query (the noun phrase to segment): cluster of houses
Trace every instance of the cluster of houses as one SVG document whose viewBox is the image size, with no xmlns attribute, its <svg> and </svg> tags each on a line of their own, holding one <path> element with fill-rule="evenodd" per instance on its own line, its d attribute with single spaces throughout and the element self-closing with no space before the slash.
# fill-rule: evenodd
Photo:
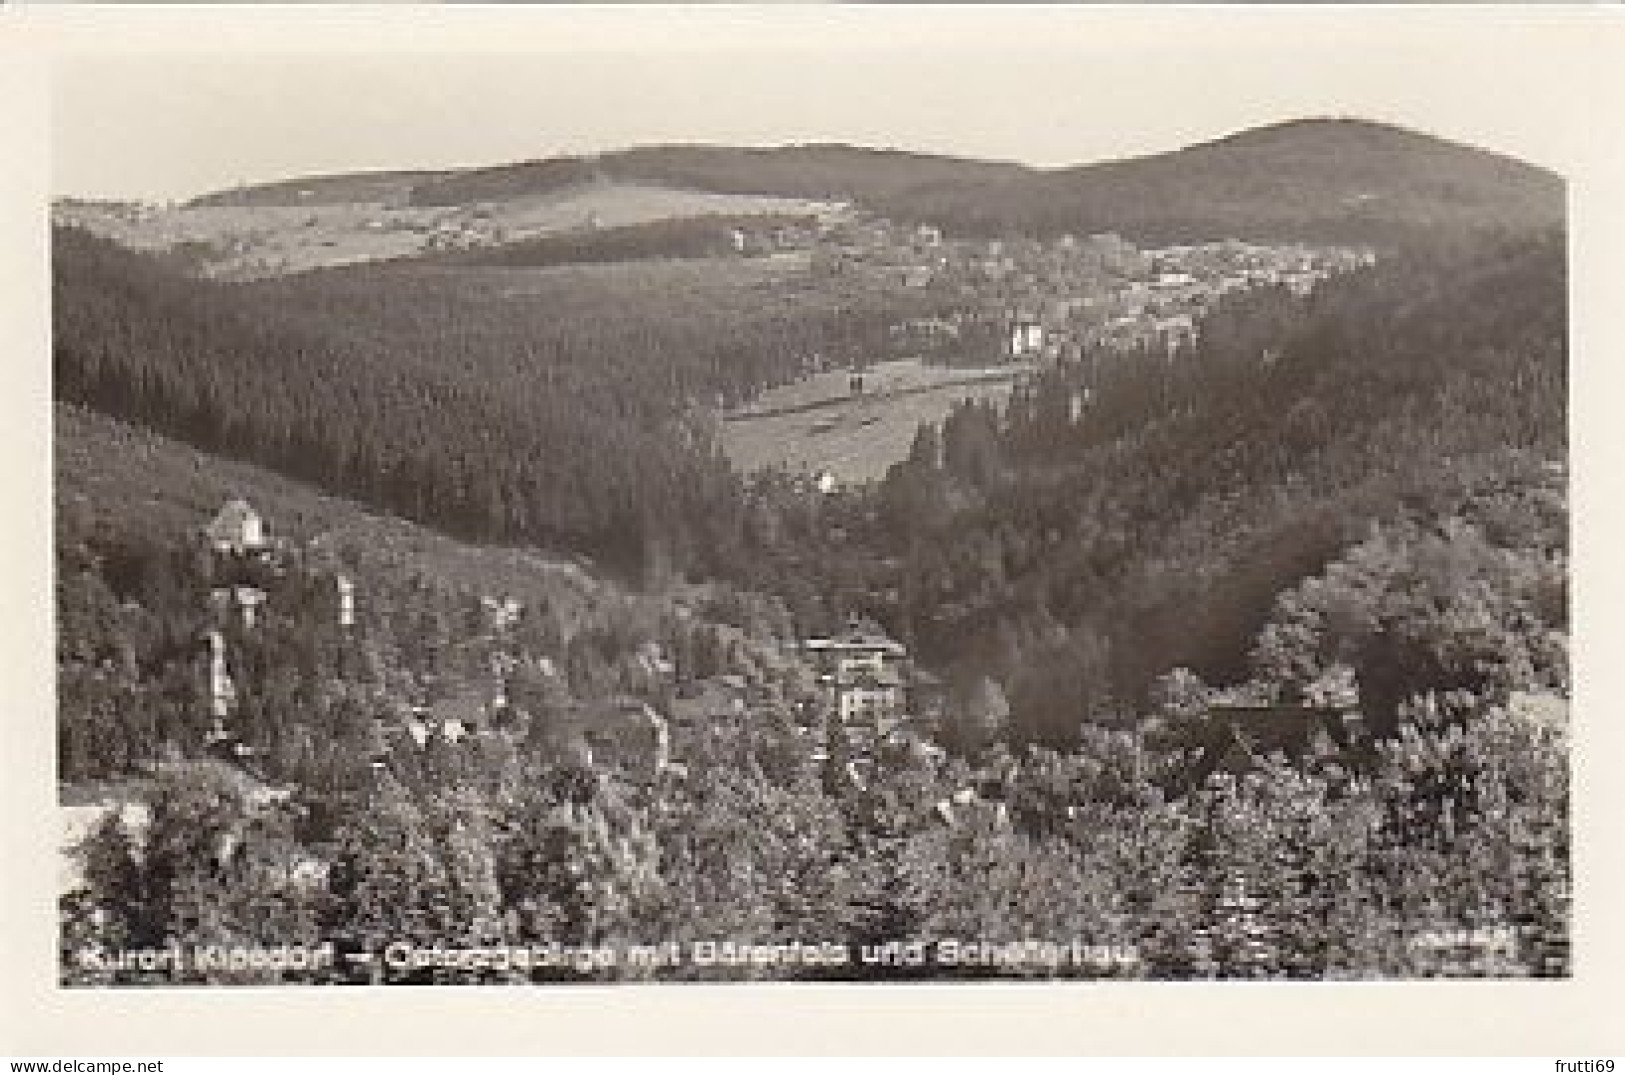
<svg viewBox="0 0 1625 1075">
<path fill-rule="evenodd" d="M 761 225 L 736 226 L 729 229 L 728 235 L 733 252 L 745 256 L 763 256 L 812 250 L 818 242 L 821 234 L 820 226 L 812 222 L 786 221 L 765 217 Z"/>
<path fill-rule="evenodd" d="M 206 736 L 206 744 L 243 756 L 252 750 L 238 739 L 228 723 L 238 704 L 238 692 L 227 650 L 227 629 L 237 627 L 250 632 L 258 626 L 271 597 L 269 588 L 285 576 L 292 547 L 286 539 L 272 537 L 262 515 L 241 497 L 229 500 L 203 529 L 202 536 L 212 556 L 210 594 L 211 626 L 203 633 L 207 650 L 207 693 L 211 726 Z M 343 629 L 353 628 L 356 618 L 356 587 L 354 581 L 342 572 L 331 575 L 334 620 Z"/>
<path fill-rule="evenodd" d="M 951 262 L 952 254 L 959 244 L 945 244 L 940 230 L 930 225 L 906 226 L 868 213 L 850 212 L 823 225 L 812 248 L 811 268 L 819 276 L 840 276 L 857 275 L 878 276 L 910 288 L 922 288 L 940 280 Z"/>
<path fill-rule="evenodd" d="M 1066 361 L 1091 346 L 1177 349 L 1191 344 L 1203 313 L 1232 290 L 1278 285 L 1304 295 L 1330 275 L 1371 263 L 1375 256 L 1369 248 L 1250 243 L 1233 240 L 1142 249 L 1115 234 L 997 239 L 946 238 L 936 226 L 904 224 L 844 205 L 803 221 L 764 216 L 762 223 L 730 226 L 726 241 L 737 256 L 804 256 L 815 275 L 869 278 L 947 298 L 958 311 L 926 328 L 926 349 L 960 350 L 981 360 Z M 54 218 L 140 245 L 152 245 L 157 233 L 139 242 L 161 217 L 173 238 L 217 242 L 223 274 L 249 277 L 284 270 L 309 258 L 291 258 L 295 246 L 339 246 L 339 234 L 355 249 L 344 260 L 442 250 L 489 247 L 537 236 L 547 229 L 504 224 L 492 203 L 433 208 L 377 204 L 358 214 L 353 207 L 287 206 L 283 229 L 228 227 L 202 219 L 193 222 L 153 205 L 64 202 L 53 205 Z M 588 232 L 603 226 L 598 213 L 589 211 L 578 226 Z M 907 345 L 922 342 L 911 329 Z"/>
<path fill-rule="evenodd" d="M 931 737 L 947 706 L 941 681 L 915 665 L 907 648 L 870 619 L 854 617 L 840 631 L 795 641 L 785 655 L 811 677 L 790 689 L 770 676 L 721 675 L 689 687 L 672 706 L 672 721 L 699 719 L 744 722 L 756 706 L 791 707 L 803 715 L 809 756 L 826 759 L 830 732 L 843 737 L 851 782 L 862 787 L 875 777 L 877 756 L 887 747 L 943 755 Z M 1366 741 L 1354 685 L 1339 681 L 1325 694 L 1295 705 L 1269 704 L 1213 693 L 1204 704 L 1202 719 L 1180 725 L 1178 748 L 1189 760 L 1188 783 L 1197 784 L 1216 772 L 1245 772 L 1273 753 L 1301 760 L 1356 764 Z M 289 546 L 269 534 L 262 517 L 243 500 L 227 503 L 203 531 L 220 564 L 228 565 L 211 595 L 217 624 L 206 633 L 211 730 L 208 742 L 240 756 L 248 752 L 229 728 L 237 702 L 224 627 L 233 621 L 252 630 L 269 598 L 266 588 L 241 581 L 243 566 L 273 567 Z M 641 699 L 628 696 L 575 702 L 562 687 L 538 732 L 556 753 L 594 769 L 645 784 L 678 766 L 673 757 L 671 720 Z M 485 680 L 449 682 L 431 690 L 432 698 L 404 708 L 386 740 L 428 750 L 441 743 L 452 747 L 513 726 L 531 700 L 509 698 L 507 686 L 516 670 L 511 648 L 495 645 Z M 500 642 L 518 624 L 524 605 L 510 597 L 487 597 L 482 603 L 488 641 Z M 654 680 L 676 684 L 679 671 L 661 646 L 651 641 L 634 655 Z M 343 574 L 334 576 L 334 617 L 342 628 L 355 624 L 355 585 Z M 533 678 L 558 680 L 558 670 L 545 658 L 531 658 Z M 944 818 L 963 814 L 973 800 L 939 803 Z"/>
<path fill-rule="evenodd" d="M 1375 254 L 1368 248 L 1307 246 L 1303 244 L 1261 245 L 1229 240 L 1222 242 L 1170 246 L 1146 251 L 1147 269 L 1144 275 L 1130 280 L 1104 301 L 1091 304 L 1084 340 L 1091 344 L 1121 347 L 1163 346 L 1173 350 L 1194 344 L 1197 325 L 1212 306 L 1227 295 L 1257 287 L 1283 287 L 1301 298 L 1332 276 L 1372 264 Z"/>
<path fill-rule="evenodd" d="M 862 788 L 874 778 L 878 755 L 883 749 L 904 750 L 933 761 L 941 761 L 945 753 L 931 738 L 943 715 L 944 693 L 940 679 L 914 664 L 905 645 L 888 636 L 872 619 L 856 618 L 837 634 L 807 638 L 798 645 L 798 652 L 814 671 L 817 704 L 827 718 L 827 728 L 840 736 L 849 755 L 847 779 Z M 815 760 L 827 760 L 822 743 L 811 748 Z"/>
<path fill-rule="evenodd" d="M 1332 275 L 1373 263 L 1375 253 L 1367 248 L 1286 244 L 1268 245 L 1232 240 L 1141 249 L 1116 234 L 1034 239 L 944 239 L 939 229 L 926 225 L 912 227 L 861 215 L 819 232 L 813 258 L 814 270 L 830 275 L 863 273 L 911 288 L 929 288 L 960 305 L 954 314 L 900 324 L 898 336 L 925 351 L 956 348 L 981 359 L 1026 362 L 1077 360 L 1088 347 L 1174 349 L 1192 346 L 1201 317 L 1224 295 L 1254 287 L 1282 286 L 1301 296 Z"/>
<path fill-rule="evenodd" d="M 1194 345 L 1201 319 L 1225 296 L 1252 288 L 1280 286 L 1302 296 L 1333 275 L 1371 264 L 1374 252 L 1361 248 L 1250 244 L 1234 240 L 1138 250 L 1113 235 L 1070 246 L 1017 245 L 1023 259 L 1005 258 L 1016 265 L 1013 271 L 985 285 L 988 298 L 1002 308 L 1008 335 L 1004 356 L 1012 360 L 1061 362 L 1078 360 L 1090 348 L 1176 351 Z M 1099 254 L 1101 239 L 1110 255 Z"/>
<path fill-rule="evenodd" d="M 228 646 L 229 628 L 255 629 L 293 546 L 271 535 L 263 517 L 241 498 L 228 501 L 202 531 L 213 557 L 212 626 L 205 631 L 207 696 L 211 726 L 204 743 L 214 754 L 241 759 L 253 753 L 231 727 L 240 700 Z M 547 736 L 560 754 L 584 764 L 643 780 L 653 779 L 672 765 L 667 720 L 646 703 L 635 698 L 618 697 L 588 702 L 569 701 L 552 709 Z M 410 744 L 421 750 L 464 744 L 512 724 L 514 710 L 506 686 L 517 659 L 497 645 L 488 662 L 489 677 L 479 682 L 450 681 L 429 687 L 430 699 L 405 706 L 382 739 L 385 751 Z M 481 601 L 486 627 L 482 640 L 502 642 L 521 619 L 524 604 L 509 596 L 486 596 Z M 335 623 L 343 630 L 356 624 L 356 585 L 346 574 L 332 574 Z M 656 675 L 675 671 L 659 646 L 646 647 L 636 656 Z M 559 675 L 546 657 L 534 660 L 533 672 L 545 678 Z"/>
<path fill-rule="evenodd" d="M 494 209 L 485 205 L 476 205 L 443 213 L 428 220 L 408 219 L 403 226 L 422 235 L 425 250 L 475 249 L 500 245 L 511 240 L 528 236 L 511 232 L 508 228 L 497 222 Z M 383 221 L 369 221 L 369 227 L 388 227 Z"/>
<path fill-rule="evenodd" d="M 113 223 L 134 226 L 145 225 L 166 211 L 166 206 L 155 202 L 133 201 L 97 201 L 62 197 L 53 201 L 51 207 L 53 220 L 64 225 L 92 229 Z"/>
<path fill-rule="evenodd" d="M 673 752 L 673 730 L 689 719 L 722 720 L 745 730 L 756 705 L 800 711 L 808 760 L 828 763 L 834 736 L 842 743 L 846 783 L 862 792 L 885 779 L 883 756 L 901 751 L 940 768 L 948 758 L 933 736 L 946 704 L 940 680 L 915 666 L 907 648 L 870 620 L 858 618 L 838 632 L 801 639 L 784 655 L 811 678 L 790 689 L 770 676 L 727 674 L 689 686 L 687 697 L 672 704 L 670 719 L 642 699 L 624 695 L 578 702 L 562 690 L 546 704 L 547 717 L 525 727 L 519 714 L 533 707 L 534 698 L 510 698 L 507 688 L 519 659 L 497 646 L 485 682 L 449 684 L 432 701 L 406 707 L 384 738 L 383 751 L 456 749 L 495 734 L 520 734 L 606 779 L 652 788 L 663 777 L 687 774 Z M 1371 747 L 1352 682 L 1340 681 L 1298 704 L 1279 704 L 1208 691 L 1194 714 L 1164 730 L 1170 755 L 1184 760 L 1176 782 L 1194 788 L 1215 774 L 1252 772 L 1276 755 L 1317 770 L 1332 766 L 1355 772 L 1367 761 Z M 270 596 L 266 588 L 228 580 L 244 566 L 273 569 L 291 547 L 270 535 L 262 517 L 242 499 L 227 502 L 203 532 L 228 581 L 211 592 L 217 624 L 206 632 L 212 762 L 252 784 L 256 802 L 286 795 L 287 790 L 262 786 L 239 767 L 252 752 L 236 738 L 230 727 L 237 700 L 224 628 L 232 621 L 246 631 L 255 627 Z M 923 808 L 942 825 L 1012 824 L 999 773 L 982 772 Z M 513 598 L 491 597 L 482 602 L 490 638 L 500 638 L 518 623 L 524 607 Z M 635 655 L 656 678 L 677 681 L 677 668 L 658 644 L 648 643 Z M 340 575 L 334 590 L 334 616 L 342 627 L 355 624 L 355 585 Z M 557 671 L 547 658 L 529 658 L 541 680 L 556 679 Z M 68 818 L 82 830 L 105 811 L 104 804 Z M 137 831 L 145 820 L 134 816 L 128 826 Z M 372 762 L 377 769 L 388 765 L 382 754 Z M 320 862 L 303 864 L 319 873 Z"/>
</svg>

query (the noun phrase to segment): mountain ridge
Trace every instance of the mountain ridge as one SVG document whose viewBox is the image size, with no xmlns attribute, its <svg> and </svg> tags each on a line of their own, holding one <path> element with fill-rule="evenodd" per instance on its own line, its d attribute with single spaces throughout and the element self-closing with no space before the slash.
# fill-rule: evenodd
<svg viewBox="0 0 1625 1075">
<path fill-rule="evenodd" d="M 306 204 L 345 183 L 383 189 L 412 206 L 446 206 L 542 196 L 609 181 L 721 193 L 840 199 L 895 217 L 939 223 L 961 233 L 1115 230 L 1138 237 L 1355 233 L 1421 226 L 1520 227 L 1556 225 L 1563 216 L 1563 177 L 1519 158 L 1403 127 L 1349 116 L 1285 119 L 1162 152 L 1089 163 L 1051 167 L 839 142 L 814 142 L 752 147 L 683 143 L 636 146 L 605 153 L 543 158 L 468 168 L 333 175 L 287 180 L 204 196 L 191 204 Z"/>
<path fill-rule="evenodd" d="M 1341 118 L 1293 120 L 1237 132 L 1170 152 L 1043 171 L 991 190 L 962 185 L 917 198 L 912 212 L 975 232 L 1006 231 L 1029 233 L 1114 230 L 1139 238 L 1304 237 L 1392 239 L 1405 229 L 1447 227 L 1527 228 L 1560 225 L 1564 213 L 1563 179 L 1556 173 L 1513 157 L 1394 125 Z"/>
</svg>

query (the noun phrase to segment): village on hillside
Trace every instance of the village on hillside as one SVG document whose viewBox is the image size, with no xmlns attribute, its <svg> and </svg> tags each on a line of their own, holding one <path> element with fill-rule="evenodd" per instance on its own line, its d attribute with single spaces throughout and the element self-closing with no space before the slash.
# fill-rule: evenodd
<svg viewBox="0 0 1625 1075">
<path fill-rule="evenodd" d="M 1171 349 L 1191 345 L 1202 317 L 1222 297 L 1252 288 L 1280 286 L 1302 296 L 1329 277 L 1374 263 L 1371 247 L 1229 240 L 1144 247 L 1112 233 L 1042 239 L 948 237 L 936 226 L 899 223 L 848 204 L 601 185 L 540 200 L 425 208 L 389 202 L 237 207 L 58 201 L 52 219 L 141 248 L 182 250 L 197 258 L 200 272 L 234 280 L 451 250 L 492 250 L 544 236 L 594 237 L 659 221 L 716 219 L 721 249 L 738 258 L 765 259 L 789 271 L 808 271 L 816 278 L 855 277 L 928 295 L 952 310 L 947 316 L 909 319 L 895 325 L 895 351 L 971 365 L 996 361 L 1077 361 L 1090 347 Z"/>
<path fill-rule="evenodd" d="M 910 228 L 873 217 L 826 227 L 811 243 L 813 271 L 831 275 L 865 273 L 964 301 L 966 312 L 899 325 L 905 346 L 959 355 L 1010 360 L 1077 361 L 1089 347 L 1172 349 L 1193 344 L 1199 320 L 1221 297 L 1251 288 L 1280 286 L 1302 296 L 1333 275 L 1373 264 L 1376 252 L 1366 247 L 1289 243 L 1272 245 L 1238 240 L 1141 247 L 1113 233 L 1045 239 L 945 239 L 940 229 L 925 224 Z"/>
<path fill-rule="evenodd" d="M 793 711 L 804 761 L 840 769 L 832 776 L 861 789 L 875 776 L 879 754 L 899 749 L 940 763 L 945 753 L 929 739 L 942 717 L 942 684 L 910 661 L 908 650 L 867 620 L 833 636 L 784 641 L 778 656 L 743 664 L 742 671 L 699 676 L 677 666 L 662 641 L 646 639 L 630 657 L 645 674 L 646 692 L 574 699 L 560 667 L 562 655 L 527 651 L 516 634 L 526 606 L 510 595 L 481 595 L 480 620 L 457 644 L 472 655 L 461 674 L 439 675 L 409 683 L 406 695 L 379 692 L 369 765 L 380 776 L 425 757 L 500 748 L 502 742 L 531 741 L 558 761 L 650 794 L 687 774 L 681 745 L 695 730 L 717 724 L 746 726 L 757 713 Z M 262 805 L 284 802 L 297 789 L 276 781 L 242 726 L 245 678 L 266 674 L 253 652 L 256 637 L 290 602 L 354 643 L 377 614 L 357 577 L 332 558 L 320 538 L 301 542 L 280 534 L 246 499 L 232 498 L 196 532 L 207 608 L 201 610 L 195 665 L 203 732 L 195 742 L 175 744 L 176 755 L 159 767 L 200 766 L 248 792 L 248 801 Z M 151 813 L 140 792 L 64 787 L 61 891 L 71 893 L 83 880 L 80 846 L 110 815 L 139 843 Z M 319 862 L 306 868 L 312 880 L 322 876 Z"/>
<path fill-rule="evenodd" d="M 986 680 L 958 694 L 870 618 L 852 618 L 840 632 L 782 641 L 778 656 L 743 663 L 742 670 L 699 676 L 678 666 L 668 645 L 647 638 L 632 656 L 647 676 L 645 692 L 573 700 L 555 655 L 527 652 L 515 634 L 526 607 L 512 596 L 481 595 L 479 624 L 458 644 L 476 655 L 463 674 L 425 679 L 405 698 L 381 694 L 368 763 L 378 778 L 432 754 L 444 758 L 523 741 L 539 745 L 558 761 L 655 799 L 688 777 L 683 744 L 695 735 L 747 733 L 752 723 L 793 714 L 791 733 L 803 759 L 855 795 L 885 787 L 888 767 L 904 762 L 959 774 L 957 791 L 916 807 L 951 827 L 978 813 L 997 826 L 1010 824 L 998 767 L 980 773 L 965 768 L 944 745 L 955 723 L 1003 720 L 1010 710 L 998 687 Z M 209 597 L 196 665 L 207 731 L 152 771 L 194 767 L 201 779 L 226 781 L 257 809 L 284 803 L 299 789 L 275 780 L 241 728 L 242 676 L 257 673 L 243 650 L 284 601 L 312 601 L 330 629 L 353 638 L 365 631 L 368 596 L 318 539 L 299 542 L 282 535 L 245 499 L 233 498 L 197 530 Z M 1181 781 L 1195 787 L 1215 773 L 1244 773 L 1281 754 L 1315 766 L 1359 767 L 1371 749 L 1351 683 L 1304 704 L 1284 705 L 1214 690 L 1193 700 L 1205 718 L 1179 726 L 1162 745 L 1187 757 Z M 63 788 L 60 890 L 66 897 L 83 884 L 82 846 L 111 817 L 138 846 L 151 819 L 149 804 L 136 789 Z M 320 884 L 328 868 L 318 855 L 300 864 L 301 884 Z"/>
<path fill-rule="evenodd" d="M 905 290 L 939 313 L 896 320 L 882 351 L 854 358 L 811 354 L 803 378 L 770 389 L 724 414 L 720 439 L 731 460 L 743 471 L 783 468 L 817 483 L 821 491 L 879 479 L 905 455 L 919 425 L 940 421 L 963 400 L 999 403 L 1040 372 L 1057 367 L 1094 371 L 1111 358 L 1157 361 L 1195 352 L 1202 320 L 1223 300 L 1256 289 L 1279 288 L 1301 298 L 1334 276 L 1374 264 L 1376 254 L 1369 248 L 1227 241 L 1142 248 L 1114 234 L 1039 240 L 946 239 L 935 226 L 903 227 L 879 217 L 857 215 L 818 227 L 773 226 L 754 238 L 735 230 L 740 251 L 799 251 L 809 257 L 813 275 Z M 1088 399 L 1090 374 L 1070 402 L 1076 415 Z"/>
</svg>

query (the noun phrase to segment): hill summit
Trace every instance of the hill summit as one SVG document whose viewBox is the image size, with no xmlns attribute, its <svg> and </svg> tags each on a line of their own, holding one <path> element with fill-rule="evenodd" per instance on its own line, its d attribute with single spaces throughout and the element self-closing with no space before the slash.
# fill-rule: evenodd
<svg viewBox="0 0 1625 1075">
<path fill-rule="evenodd" d="M 758 147 L 662 144 L 587 156 L 564 156 L 457 170 L 285 181 L 208 196 L 195 204 L 277 205 L 340 197 L 346 189 L 426 208 L 554 197 L 601 184 L 728 194 L 843 200 L 899 219 L 928 221 L 958 232 L 1036 234 L 1113 231 L 1138 239 L 1328 237 L 1382 240 L 1418 228 L 1545 228 L 1561 224 L 1564 202 L 1562 177 L 1514 158 L 1399 127 L 1355 118 L 1290 119 L 1155 155 L 1050 169 L 916 152 L 827 143 Z"/>
<path fill-rule="evenodd" d="M 1353 119 L 1303 119 L 1248 130 L 1169 153 L 1035 173 L 997 187 L 969 184 L 933 191 L 917 200 L 915 212 L 972 230 L 1034 232 L 1115 230 L 1140 239 L 1310 236 L 1382 240 L 1410 229 L 1442 227 L 1553 227 L 1563 219 L 1563 183 L 1558 175 L 1509 157 L 1397 127 Z"/>
</svg>

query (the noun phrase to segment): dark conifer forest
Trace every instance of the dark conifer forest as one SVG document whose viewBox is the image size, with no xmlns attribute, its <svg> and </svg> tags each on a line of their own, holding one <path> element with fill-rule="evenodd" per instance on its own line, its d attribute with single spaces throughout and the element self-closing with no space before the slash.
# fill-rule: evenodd
<svg viewBox="0 0 1625 1075">
<path fill-rule="evenodd" d="M 691 415 L 690 402 L 731 404 L 798 375 L 814 361 L 831 361 L 881 347 L 900 303 L 862 290 L 813 292 L 747 278 L 712 282 L 703 262 L 556 275 L 522 270 L 406 265 L 333 270 L 243 287 L 200 283 L 155 260 L 81 233 L 61 230 L 56 242 L 56 397 L 153 427 L 194 445 L 256 462 L 471 539 L 535 544 L 590 553 L 612 570 L 636 570 L 647 546 L 669 543 L 680 561 L 714 574 L 728 561 L 739 527 L 738 483 Z"/>
<path fill-rule="evenodd" d="M 1330 978 L 1567 976 L 1569 965 L 1567 338 L 1565 234 L 1508 212 L 1503 228 L 1455 218 L 1412 232 L 1387 220 L 1374 262 L 1303 289 L 1264 285 L 1229 293 L 1205 313 L 1190 346 L 1087 347 L 1034 368 L 1003 401 L 959 403 L 877 481 L 822 491 L 788 471 L 738 472 L 718 446 L 717 416 L 770 388 L 888 354 L 900 322 L 952 314 L 963 297 L 849 276 L 767 273 L 704 228 L 683 223 L 225 284 L 70 227 L 54 231 L 59 741 L 64 800 L 136 788 L 141 824 L 108 813 L 82 844 L 80 886 L 63 896 L 63 979 L 72 984 L 381 983 L 933 977 Z M 907 648 L 913 719 L 857 733 L 832 714 L 803 642 L 861 624 Z M 371 961 L 120 963 L 109 953 L 176 946 L 370 953 Z M 224 555 L 201 536 L 218 503 L 239 496 L 266 506 L 275 552 Z M 423 179 L 422 199 L 462 199 L 537 177 L 526 169 Z M 208 638 L 233 684 L 227 737 L 211 709 Z M 721 167 L 712 155 L 631 158 L 643 172 Z M 890 157 L 872 160 L 875 204 L 908 190 Z M 867 956 L 895 940 L 936 946 L 925 962 Z M 1080 945 L 1052 958 L 1009 949 L 1037 938 Z M 681 960 L 627 959 L 631 947 L 671 941 Z M 1297 722 L 1276 741 L 1238 721 Z M 957 961 L 946 942 L 1007 946 Z M 691 945 L 715 942 L 742 956 L 705 960 Z"/>
</svg>

